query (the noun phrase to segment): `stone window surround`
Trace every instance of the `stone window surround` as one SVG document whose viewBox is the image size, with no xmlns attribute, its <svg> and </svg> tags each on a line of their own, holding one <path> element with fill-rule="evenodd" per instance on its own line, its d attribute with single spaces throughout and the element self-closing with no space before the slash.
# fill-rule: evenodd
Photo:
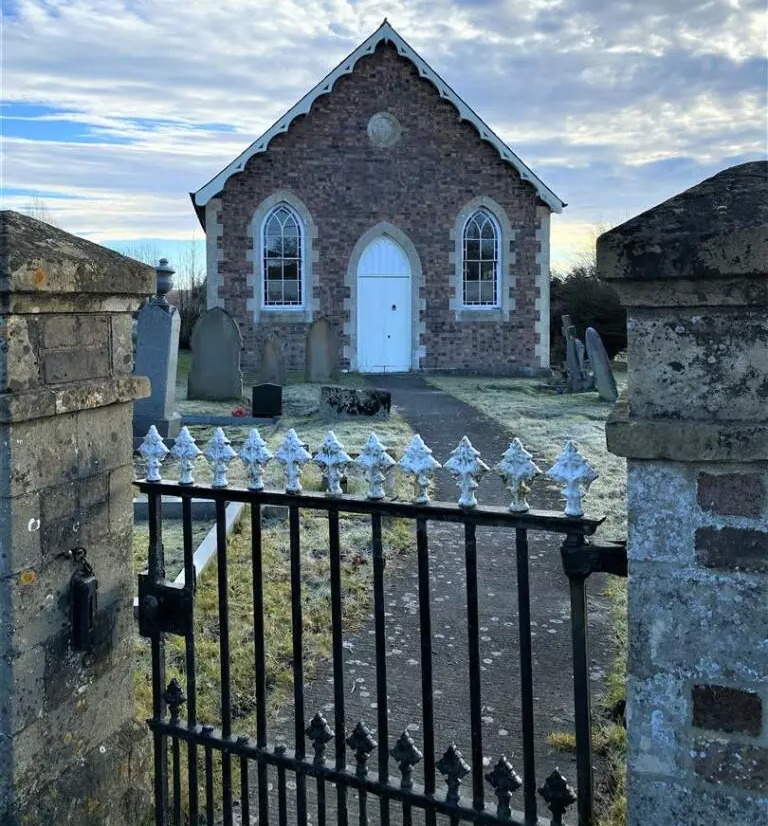
<svg viewBox="0 0 768 826">
<path fill-rule="evenodd" d="M 249 224 L 248 229 L 253 247 L 246 252 L 246 259 L 250 264 L 246 281 L 249 293 L 246 304 L 247 309 L 253 313 L 253 322 L 296 323 L 311 323 L 318 308 L 318 300 L 314 297 L 315 275 L 318 258 L 315 241 L 317 237 L 317 228 L 306 205 L 293 193 L 287 190 L 277 190 L 261 202 L 257 207 Z M 283 202 L 292 209 L 302 224 L 302 294 L 304 299 L 302 307 L 269 307 L 263 305 L 263 226 L 266 219 L 273 209 Z"/>
<path fill-rule="evenodd" d="M 451 280 L 452 293 L 449 302 L 449 308 L 454 314 L 455 321 L 490 321 L 501 320 L 508 321 L 511 313 L 515 308 L 514 290 L 516 286 L 516 274 L 512 271 L 517 259 L 514 248 L 519 230 L 513 229 L 505 209 L 490 196 L 480 195 L 467 202 L 459 211 L 454 225 L 449 232 L 449 237 L 455 247 L 449 255 L 449 263 L 453 269 Z M 499 304 L 494 307 L 468 307 L 463 304 L 463 278 L 464 229 L 469 219 L 478 209 L 485 209 L 493 216 L 500 231 L 499 246 Z"/>
<path fill-rule="evenodd" d="M 387 222 L 380 222 L 365 232 L 358 240 L 353 248 L 345 274 L 344 283 L 349 292 L 349 297 L 344 299 L 345 320 L 342 331 L 344 337 L 348 342 L 343 345 L 343 357 L 347 360 L 350 370 L 357 370 L 357 273 L 359 262 L 363 252 L 372 241 L 381 236 L 388 237 L 400 246 L 407 258 L 411 269 L 411 288 L 412 292 L 411 321 L 412 340 L 411 349 L 411 366 L 413 370 L 419 370 L 421 361 L 426 355 L 426 347 L 422 343 L 426 330 L 426 299 L 421 297 L 424 283 L 421 262 L 417 251 L 412 241 L 402 230 Z"/>
</svg>

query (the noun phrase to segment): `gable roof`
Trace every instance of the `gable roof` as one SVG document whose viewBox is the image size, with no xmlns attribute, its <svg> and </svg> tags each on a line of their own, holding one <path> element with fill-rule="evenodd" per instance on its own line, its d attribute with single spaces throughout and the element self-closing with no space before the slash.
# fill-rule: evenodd
<svg viewBox="0 0 768 826">
<path fill-rule="evenodd" d="M 523 180 L 530 182 L 534 187 L 540 199 L 555 212 L 561 212 L 566 204 L 547 187 L 533 172 L 453 90 L 444 82 L 394 29 L 385 18 L 380 27 L 273 125 L 217 175 L 191 196 L 199 215 L 209 200 L 219 194 L 230 177 L 244 170 L 246 163 L 255 155 L 266 151 L 273 138 L 282 133 L 287 132 L 294 119 L 309 112 L 316 99 L 331 92 L 337 80 L 344 75 L 352 73 L 357 63 L 361 58 L 372 54 L 381 42 L 393 44 L 400 56 L 409 60 L 417 69 L 420 76 L 432 82 L 442 98 L 448 101 L 456 108 L 460 119 L 468 121 L 476 128 L 481 139 L 490 143 L 498 152 L 501 158 L 515 168 Z"/>
</svg>

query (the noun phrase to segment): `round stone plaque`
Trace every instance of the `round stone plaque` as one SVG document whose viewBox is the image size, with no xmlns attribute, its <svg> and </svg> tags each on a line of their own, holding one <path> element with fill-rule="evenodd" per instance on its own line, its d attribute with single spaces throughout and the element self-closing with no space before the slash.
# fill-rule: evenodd
<svg viewBox="0 0 768 826">
<path fill-rule="evenodd" d="M 401 138 L 401 128 L 399 122 L 395 116 L 387 112 L 378 112 L 371 117 L 368 123 L 367 132 L 370 141 L 372 145 L 378 148 L 385 148 L 390 147 L 396 143 Z"/>
</svg>

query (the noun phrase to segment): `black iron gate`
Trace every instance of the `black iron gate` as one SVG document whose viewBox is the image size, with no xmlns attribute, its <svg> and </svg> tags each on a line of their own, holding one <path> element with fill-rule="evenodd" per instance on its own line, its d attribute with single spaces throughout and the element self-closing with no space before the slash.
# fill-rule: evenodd
<svg viewBox="0 0 768 826">
<path fill-rule="evenodd" d="M 415 504 L 357 498 L 141 481 L 136 485 L 149 499 L 149 567 L 140 577 L 140 633 L 151 641 L 153 712 L 148 722 L 154 738 L 156 826 L 266 824 L 321 824 L 457 824 L 538 823 L 542 797 L 552 824 L 563 824 L 566 811 L 573 803 L 580 826 L 592 824 L 593 793 L 590 694 L 587 645 L 586 578 L 596 570 L 626 576 L 626 551 L 622 545 L 599 547 L 588 542 L 601 520 L 533 510 L 519 514 L 497 507 L 464 508 L 443 503 Z M 575 708 L 576 793 L 558 771 L 536 773 L 534 742 L 534 702 L 528 536 L 531 531 L 560 535 L 563 569 L 569 580 Z M 484 764 L 477 576 L 478 528 L 499 527 L 513 535 L 518 611 L 522 756 L 521 777 L 506 757 Z M 429 524 L 452 523 L 463 531 L 469 695 L 468 722 L 470 746 L 465 759 L 454 744 L 441 742 L 433 722 L 435 640 L 431 629 Z M 406 732 L 394 738 L 389 731 L 384 588 L 383 519 L 407 519 L 415 528 L 420 658 L 417 696 L 421 706 L 419 743 Z M 374 737 L 363 721 L 346 719 L 339 526 L 346 514 L 359 514 L 370 520 L 376 679 Z M 287 510 L 292 598 L 293 744 L 268 743 L 263 614 L 262 510 L 277 506 Z M 327 522 L 330 580 L 333 703 L 330 723 L 320 712 L 306 719 L 302 641 L 302 540 L 299 516 L 308 510 L 322 515 Z M 227 503 L 243 503 L 251 534 L 255 731 L 237 731 L 233 723 L 230 665 Z M 199 719 L 196 682 L 195 585 L 192 534 L 192 499 L 214 501 L 216 518 L 220 671 L 220 714 L 217 720 Z M 176 586 L 165 578 L 162 497 L 181 496 L 184 584 Z M 184 638 L 184 666 L 178 674 L 166 674 L 166 636 L 170 633 Z"/>
</svg>

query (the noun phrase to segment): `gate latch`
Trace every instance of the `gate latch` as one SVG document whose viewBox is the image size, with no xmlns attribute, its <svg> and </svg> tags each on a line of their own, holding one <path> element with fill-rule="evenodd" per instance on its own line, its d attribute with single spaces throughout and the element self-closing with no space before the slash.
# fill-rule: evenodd
<svg viewBox="0 0 768 826">
<path fill-rule="evenodd" d="M 589 545 L 591 568 L 593 573 L 599 572 L 606 573 L 621 577 L 627 577 L 628 573 L 627 544 L 625 540 L 609 540 L 607 545 Z"/>
<path fill-rule="evenodd" d="M 185 585 L 176 585 L 166 580 L 153 581 L 147 573 L 141 573 L 139 577 L 139 602 L 138 615 L 140 636 L 152 638 L 162 633 L 168 633 L 187 637 L 192 631 L 194 589 Z"/>
</svg>

